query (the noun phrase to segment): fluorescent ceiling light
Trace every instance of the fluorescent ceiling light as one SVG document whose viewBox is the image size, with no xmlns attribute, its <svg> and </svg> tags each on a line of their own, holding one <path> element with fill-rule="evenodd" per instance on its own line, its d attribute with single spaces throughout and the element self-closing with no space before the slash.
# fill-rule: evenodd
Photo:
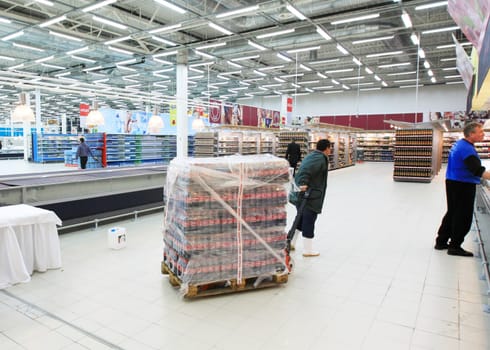
<svg viewBox="0 0 490 350">
<path fill-rule="evenodd" d="M 240 74 L 243 72 L 240 70 L 236 71 L 232 71 L 220 73 L 220 75 L 231 75 L 236 74 Z"/>
<path fill-rule="evenodd" d="M 135 63 L 138 61 L 135 59 L 129 59 L 124 61 L 118 62 L 117 61 L 116 65 L 123 65 Z"/>
<path fill-rule="evenodd" d="M 419 45 L 420 41 L 419 42 L 419 37 L 414 33 L 412 33 L 410 37 L 411 40 L 414 45 Z"/>
<path fill-rule="evenodd" d="M 331 38 L 330 35 L 327 34 L 325 30 L 324 30 L 320 27 L 316 27 L 316 32 L 320 35 L 326 40 L 328 41 L 332 39 Z"/>
<path fill-rule="evenodd" d="M 299 77 L 304 76 L 304 73 L 298 73 L 294 74 L 282 75 L 281 78 L 286 78 Z"/>
<path fill-rule="evenodd" d="M 41 63 L 42 66 L 50 68 L 62 70 L 66 69 L 66 67 L 63 67 L 49 64 L 43 63 Z"/>
<path fill-rule="evenodd" d="M 126 37 L 122 37 L 110 40 L 104 43 L 106 45 L 112 45 L 112 44 L 120 42 L 131 39 L 131 36 L 124 36 Z"/>
<path fill-rule="evenodd" d="M 189 65 L 189 67 L 194 67 L 205 66 L 214 64 L 214 62 L 200 62 L 202 63 L 198 63 Z"/>
<path fill-rule="evenodd" d="M 381 81 L 381 78 L 379 76 L 375 75 L 374 76 L 375 80 L 380 81 Z"/>
<path fill-rule="evenodd" d="M 172 10 L 181 14 L 185 14 L 187 12 L 186 10 L 167 1 L 163 0 L 153 0 L 159 4 L 164 6 Z"/>
<path fill-rule="evenodd" d="M 423 85 L 424 84 L 420 84 L 416 85 L 405 85 L 399 87 L 401 88 L 411 88 L 422 87 Z"/>
<path fill-rule="evenodd" d="M 403 11 L 402 15 L 401 16 L 403 22 L 406 28 L 411 28 L 412 26 L 412 22 L 409 15 L 406 11 Z"/>
<path fill-rule="evenodd" d="M 367 43 L 371 42 L 382 41 L 392 39 L 394 38 L 394 35 L 389 35 L 391 36 L 386 36 L 374 38 L 359 40 L 354 41 L 351 43 L 355 45 L 358 44 Z"/>
<path fill-rule="evenodd" d="M 85 51 L 86 51 L 90 48 L 87 46 L 77 49 L 66 52 L 67 55 L 70 55 L 78 53 Z"/>
<path fill-rule="evenodd" d="M 351 77 L 341 78 L 338 80 L 344 81 L 357 80 L 361 80 L 365 78 L 364 76 L 357 76 L 355 77 Z"/>
<path fill-rule="evenodd" d="M 176 46 L 179 45 L 175 43 L 166 39 L 161 38 L 156 36 L 152 36 L 151 38 L 156 41 L 158 41 L 170 46 Z"/>
<path fill-rule="evenodd" d="M 95 63 L 97 61 L 95 60 L 94 60 L 86 58 L 73 55 L 71 55 L 71 59 L 72 57 L 73 59 L 85 62 L 91 63 Z"/>
<path fill-rule="evenodd" d="M 431 80 L 432 83 L 436 83 L 437 82 L 435 77 L 432 77 Z"/>
<path fill-rule="evenodd" d="M 172 51 L 170 51 L 157 54 L 156 54 L 151 57 L 155 58 L 168 56 L 173 55 L 177 55 L 178 51 L 176 50 Z"/>
<path fill-rule="evenodd" d="M 248 43 L 249 45 L 254 47 L 262 51 L 266 50 L 267 48 L 254 42 L 250 40 L 248 40 Z"/>
<path fill-rule="evenodd" d="M 285 83 L 286 81 L 283 79 L 276 77 L 273 78 L 273 79 L 281 83 Z"/>
<path fill-rule="evenodd" d="M 124 30 L 127 29 L 127 26 L 110 20 L 93 15 L 92 17 L 93 19 L 94 20 L 107 25 L 112 26 L 116 28 Z"/>
<path fill-rule="evenodd" d="M 378 68 L 388 68 L 397 67 L 406 66 L 412 64 L 409 62 L 406 62 L 404 63 L 387 64 L 378 66 Z"/>
<path fill-rule="evenodd" d="M 53 2 L 46 0 L 33 0 L 36 2 L 49 6 L 53 6 L 54 4 Z"/>
<path fill-rule="evenodd" d="M 429 3 L 431 4 L 420 5 L 415 7 L 415 10 L 421 10 L 428 9 L 441 6 L 447 6 L 448 2 L 449 1 L 437 1 L 439 2 Z"/>
<path fill-rule="evenodd" d="M 87 72 L 100 69 L 103 67 L 99 65 L 99 66 L 88 68 L 81 70 Z"/>
<path fill-rule="evenodd" d="M 330 86 L 325 86 L 313 87 L 314 90 L 325 90 L 330 89 L 334 87 L 333 85 L 328 85 Z"/>
<path fill-rule="evenodd" d="M 342 93 L 342 90 L 337 90 L 335 91 L 325 91 L 322 93 L 326 94 L 329 94 Z"/>
<path fill-rule="evenodd" d="M 296 53 L 308 51 L 318 50 L 322 47 L 318 46 L 313 46 L 315 47 L 309 47 L 297 49 L 294 49 L 286 51 L 288 53 Z"/>
<path fill-rule="evenodd" d="M 241 81 L 239 81 L 239 84 L 247 86 L 250 86 L 251 84 Z"/>
<path fill-rule="evenodd" d="M 366 67 L 365 68 L 365 72 L 369 74 L 373 74 L 373 72 L 370 68 Z"/>
<path fill-rule="evenodd" d="M 66 76 L 71 74 L 71 72 L 65 72 L 61 73 L 55 74 L 56 77 L 61 77 Z"/>
<path fill-rule="evenodd" d="M 456 58 L 444 58 L 440 60 L 443 62 L 452 61 L 456 61 Z"/>
<path fill-rule="evenodd" d="M 368 91 L 381 90 L 381 87 L 374 87 L 372 88 L 363 88 L 359 90 L 361 91 Z"/>
<path fill-rule="evenodd" d="M 9 70 L 15 70 L 15 69 L 24 67 L 24 66 L 23 62 L 22 64 L 17 65 L 7 68 Z"/>
<path fill-rule="evenodd" d="M 435 29 L 423 31 L 422 32 L 421 34 L 423 35 L 436 33 L 448 31 L 453 31 L 459 29 L 459 26 L 454 26 L 450 27 L 447 27 Z"/>
<path fill-rule="evenodd" d="M 337 44 L 336 48 L 342 53 L 345 55 L 349 54 L 348 53 L 348 52 L 342 45 L 338 44 Z"/>
<path fill-rule="evenodd" d="M 292 59 L 280 53 L 277 53 L 276 56 L 281 59 L 285 61 L 290 62 L 292 61 Z"/>
<path fill-rule="evenodd" d="M 52 32 L 50 29 L 49 34 L 60 37 L 71 40 L 80 42 L 82 39 L 69 35 L 66 34 L 53 31 Z"/>
<path fill-rule="evenodd" d="M 357 17 L 346 19 L 335 21 L 331 22 L 332 25 L 342 24 L 347 23 L 365 20 L 370 19 L 378 18 L 381 15 L 378 13 L 374 13 L 376 14 L 371 14 Z"/>
<path fill-rule="evenodd" d="M 394 80 L 395 83 L 409 83 L 417 81 L 417 79 L 407 79 L 403 80 Z"/>
<path fill-rule="evenodd" d="M 225 46 L 226 44 L 226 42 L 219 42 L 221 43 L 207 44 L 209 45 L 200 46 L 195 48 L 196 50 L 200 50 L 205 49 L 218 47 Z"/>
<path fill-rule="evenodd" d="M 253 6 L 240 9 L 226 12 L 216 15 L 216 18 L 220 18 L 232 16 L 239 14 L 242 14 L 248 12 L 255 11 L 259 9 L 259 6 L 257 5 L 255 6 Z"/>
<path fill-rule="evenodd" d="M 23 35 L 24 33 L 25 32 L 21 30 L 21 31 L 16 32 L 12 34 L 6 36 L 1 39 L 3 41 L 7 41 L 12 39 Z"/>
<path fill-rule="evenodd" d="M 14 43 L 13 42 L 13 46 L 17 47 L 31 50 L 40 52 L 44 52 L 44 49 L 39 49 L 41 48 L 34 47 L 27 45 L 20 44 Z"/>
<path fill-rule="evenodd" d="M 444 68 L 441 70 L 446 71 L 453 70 L 457 70 L 457 67 L 450 67 L 448 68 Z"/>
<path fill-rule="evenodd" d="M 359 60 L 355 57 L 353 57 L 353 61 L 356 65 L 361 66 L 362 66 L 362 64 L 360 60 Z"/>
<path fill-rule="evenodd" d="M 50 60 L 54 58 L 54 55 L 50 55 L 52 56 L 42 58 L 40 59 L 35 60 L 36 63 L 40 63 Z"/>
<path fill-rule="evenodd" d="M 191 67 L 189 67 L 189 70 L 202 74 L 204 73 L 204 71 Z M 154 72 L 154 74 L 156 73 L 158 72 Z"/>
<path fill-rule="evenodd" d="M 403 51 L 391 51 L 393 52 L 388 52 L 372 54 L 367 55 L 365 56 L 369 58 L 374 57 L 378 57 L 394 55 L 398 55 L 403 54 Z"/>
<path fill-rule="evenodd" d="M 445 80 L 446 79 L 461 78 L 461 75 L 453 75 L 449 76 L 444 76 Z"/>
<path fill-rule="evenodd" d="M 108 5 L 116 2 L 118 0 L 104 0 L 106 1 L 102 1 L 95 4 L 82 9 L 83 12 L 89 12 L 94 10 Z"/>
<path fill-rule="evenodd" d="M 9 57 L 5 56 L 1 56 L 0 54 L 0 59 L 11 61 L 13 61 L 16 59 Z"/>
<path fill-rule="evenodd" d="M 212 22 L 209 22 L 208 25 L 213 28 L 227 35 L 231 35 L 234 33 L 227 29 L 220 26 Z"/>
<path fill-rule="evenodd" d="M 259 68 L 260 71 L 265 71 L 279 69 L 286 67 L 283 65 L 277 65 L 275 66 L 271 66 Z"/>
<path fill-rule="evenodd" d="M 431 68 L 430 67 L 430 65 L 428 61 L 424 61 L 424 67 L 427 69 Z"/>
<path fill-rule="evenodd" d="M 262 87 L 267 88 L 274 87 L 278 87 L 282 85 L 283 84 L 266 84 L 262 85 Z"/>
<path fill-rule="evenodd" d="M 293 83 L 291 83 L 292 86 L 296 88 L 301 88 L 301 86 L 297 84 Z"/>
<path fill-rule="evenodd" d="M 421 47 L 418 51 L 418 54 L 420 58 L 424 59 L 426 56 L 424 51 Z"/>
<path fill-rule="evenodd" d="M 305 20 L 307 18 L 302 13 L 292 6 L 293 5 L 288 4 L 285 8 L 299 19 L 301 20 Z"/>
<path fill-rule="evenodd" d="M 326 79 L 327 77 L 327 76 L 319 72 L 317 72 L 317 76 L 322 77 L 320 78 Z"/>
<path fill-rule="evenodd" d="M 382 85 L 385 87 L 389 86 L 388 85 L 386 82 L 382 81 Z"/>
<path fill-rule="evenodd" d="M 194 50 L 195 53 L 203 57 L 210 59 L 214 59 L 216 57 L 211 55 L 210 55 L 206 53 L 198 51 L 199 50 Z"/>
<path fill-rule="evenodd" d="M 259 55 L 251 55 L 253 56 L 248 56 L 240 57 L 232 59 L 230 60 L 234 62 L 239 61 L 253 59 L 259 58 L 261 56 Z"/>
<path fill-rule="evenodd" d="M 266 76 L 268 75 L 264 73 L 257 70 L 253 70 L 254 73 L 261 76 Z"/>
<path fill-rule="evenodd" d="M 133 68 L 127 67 L 123 65 L 116 64 L 116 66 L 117 68 L 122 70 L 131 71 L 135 72 L 137 70 Z"/>
<path fill-rule="evenodd" d="M 307 71 L 312 71 L 312 69 L 308 67 L 303 64 L 300 64 L 300 68 Z"/>
<path fill-rule="evenodd" d="M 237 68 L 242 68 L 244 67 L 236 63 L 229 61 L 227 61 L 228 64 L 233 66 Z"/>
<path fill-rule="evenodd" d="M 343 83 L 342 88 L 346 90 L 350 90 L 350 86 L 349 88 L 348 86 L 344 84 Z"/>
<path fill-rule="evenodd" d="M 117 52 L 124 54 L 131 55 L 133 55 L 133 53 L 127 50 L 120 49 L 112 46 L 108 46 L 109 49 L 114 51 Z"/>
<path fill-rule="evenodd" d="M 171 25 L 163 27 L 156 29 L 150 30 L 149 33 L 152 34 L 159 33 L 165 31 L 169 31 L 175 29 L 181 28 L 182 26 L 182 24 L 180 22 L 179 24 Z"/>
<path fill-rule="evenodd" d="M 459 84 L 463 83 L 463 81 L 458 81 L 456 82 L 447 82 L 445 83 L 446 85 Z"/>
<path fill-rule="evenodd" d="M 257 39 L 259 39 L 263 38 L 276 36 L 280 35 L 287 34 L 295 32 L 295 29 L 293 28 L 291 29 L 283 30 L 269 33 L 256 36 Z"/>
<path fill-rule="evenodd" d="M 436 48 L 438 49 L 451 48 L 456 46 L 456 44 L 447 44 L 449 45 L 445 45 L 437 46 Z M 460 43 L 461 46 L 468 46 L 473 45 L 469 42 L 464 42 L 466 43 Z"/>
<path fill-rule="evenodd" d="M 360 86 L 374 85 L 374 82 L 367 82 L 365 83 L 358 83 L 355 85 Z"/>
<path fill-rule="evenodd" d="M 406 75 L 415 74 L 418 72 L 414 71 L 409 71 L 411 72 L 406 72 L 390 73 L 386 75 L 388 76 L 395 76 Z"/>
<path fill-rule="evenodd" d="M 322 60 L 312 61 L 308 63 L 311 65 L 324 64 L 328 63 L 337 62 L 341 60 L 338 58 L 335 59 Z"/>
<path fill-rule="evenodd" d="M 427 72 L 427 73 L 431 78 L 434 74 L 433 71 L 429 69 Z"/>
<path fill-rule="evenodd" d="M 298 82 L 298 84 L 303 85 L 316 84 L 320 82 L 319 80 L 315 80 L 311 81 L 306 81 Z"/>
<path fill-rule="evenodd" d="M 62 16 L 49 20 L 40 24 L 39 23 L 39 27 L 46 27 L 56 23 L 60 22 L 67 19 L 66 15 L 62 15 Z"/>
<path fill-rule="evenodd" d="M 12 22 L 8 19 L 0 17 L 0 23 L 10 23 Z"/>
<path fill-rule="evenodd" d="M 93 82 L 97 84 L 98 83 L 102 83 L 106 82 L 110 80 L 109 78 L 103 78 L 105 79 L 94 80 Z"/>
<path fill-rule="evenodd" d="M 343 69 L 333 70 L 325 71 L 326 74 L 338 73 L 347 72 L 353 71 L 353 68 L 346 68 L 348 69 Z"/>
</svg>

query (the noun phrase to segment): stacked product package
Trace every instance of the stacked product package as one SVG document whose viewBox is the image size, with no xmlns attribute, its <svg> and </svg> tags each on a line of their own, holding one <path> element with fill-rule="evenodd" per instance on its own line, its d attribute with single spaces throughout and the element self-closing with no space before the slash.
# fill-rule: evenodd
<svg viewBox="0 0 490 350">
<path fill-rule="evenodd" d="M 241 283 L 244 279 L 284 273 L 288 268 L 285 264 L 287 184 L 289 182 L 288 163 L 285 159 L 269 155 L 238 156 L 215 158 L 189 158 L 172 160 L 168 168 L 165 190 L 164 249 L 164 263 L 178 278 L 183 284 L 198 285 L 221 281 L 235 280 Z"/>
</svg>

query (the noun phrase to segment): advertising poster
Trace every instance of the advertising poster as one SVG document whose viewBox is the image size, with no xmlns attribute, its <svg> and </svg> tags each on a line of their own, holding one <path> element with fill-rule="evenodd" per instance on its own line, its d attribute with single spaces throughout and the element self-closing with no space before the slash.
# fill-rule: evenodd
<svg viewBox="0 0 490 350">
<path fill-rule="evenodd" d="M 226 103 L 224 104 L 223 105 L 222 114 L 222 118 L 223 124 L 230 125 L 243 125 L 243 113 L 242 106 L 239 104 L 235 103 L 229 104 L 231 103 Z"/>
<path fill-rule="evenodd" d="M 473 67 L 469 58 L 466 53 L 464 49 L 456 39 L 453 34 L 453 40 L 456 46 L 456 65 L 459 72 L 467 89 L 469 89 L 471 85 L 471 82 L 473 74 Z"/>
<path fill-rule="evenodd" d="M 221 124 L 221 110 L 222 106 L 220 101 L 210 100 L 209 113 L 209 122 L 212 124 Z"/>
<path fill-rule="evenodd" d="M 481 32 L 484 31 L 484 23 L 488 13 L 490 12 L 490 2 L 487 0 L 449 0 L 447 5 L 449 13 L 455 22 L 460 28 L 467 38 L 480 53 L 480 46 L 481 48 L 480 39 Z"/>
</svg>

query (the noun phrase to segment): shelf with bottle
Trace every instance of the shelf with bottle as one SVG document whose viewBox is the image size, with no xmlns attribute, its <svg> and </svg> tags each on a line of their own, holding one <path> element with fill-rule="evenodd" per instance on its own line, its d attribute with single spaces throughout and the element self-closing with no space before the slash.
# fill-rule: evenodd
<svg viewBox="0 0 490 350">
<path fill-rule="evenodd" d="M 64 152 L 78 146 L 79 142 L 79 138 L 77 135 L 32 133 L 32 160 L 37 163 L 58 162 L 63 162 L 65 158 Z"/>
<path fill-rule="evenodd" d="M 440 167 L 440 160 L 442 153 L 442 132 L 432 129 L 403 129 L 396 131 L 394 157 L 394 166 L 393 179 L 396 181 L 421 182 L 430 182 L 437 173 Z"/>
<path fill-rule="evenodd" d="M 387 131 L 371 131 L 369 132 L 361 132 L 356 134 L 357 140 L 357 154 L 358 160 L 382 162 L 387 161 L 393 161 L 393 153 L 395 142 L 395 133 Z"/>
</svg>

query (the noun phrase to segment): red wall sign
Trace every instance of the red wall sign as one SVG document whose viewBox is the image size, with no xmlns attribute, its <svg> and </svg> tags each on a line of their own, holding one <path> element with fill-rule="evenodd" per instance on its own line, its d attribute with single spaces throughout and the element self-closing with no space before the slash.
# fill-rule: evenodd
<svg viewBox="0 0 490 350">
<path fill-rule="evenodd" d="M 80 103 L 80 116 L 84 117 L 88 116 L 90 109 L 90 105 L 85 103 Z"/>
</svg>

